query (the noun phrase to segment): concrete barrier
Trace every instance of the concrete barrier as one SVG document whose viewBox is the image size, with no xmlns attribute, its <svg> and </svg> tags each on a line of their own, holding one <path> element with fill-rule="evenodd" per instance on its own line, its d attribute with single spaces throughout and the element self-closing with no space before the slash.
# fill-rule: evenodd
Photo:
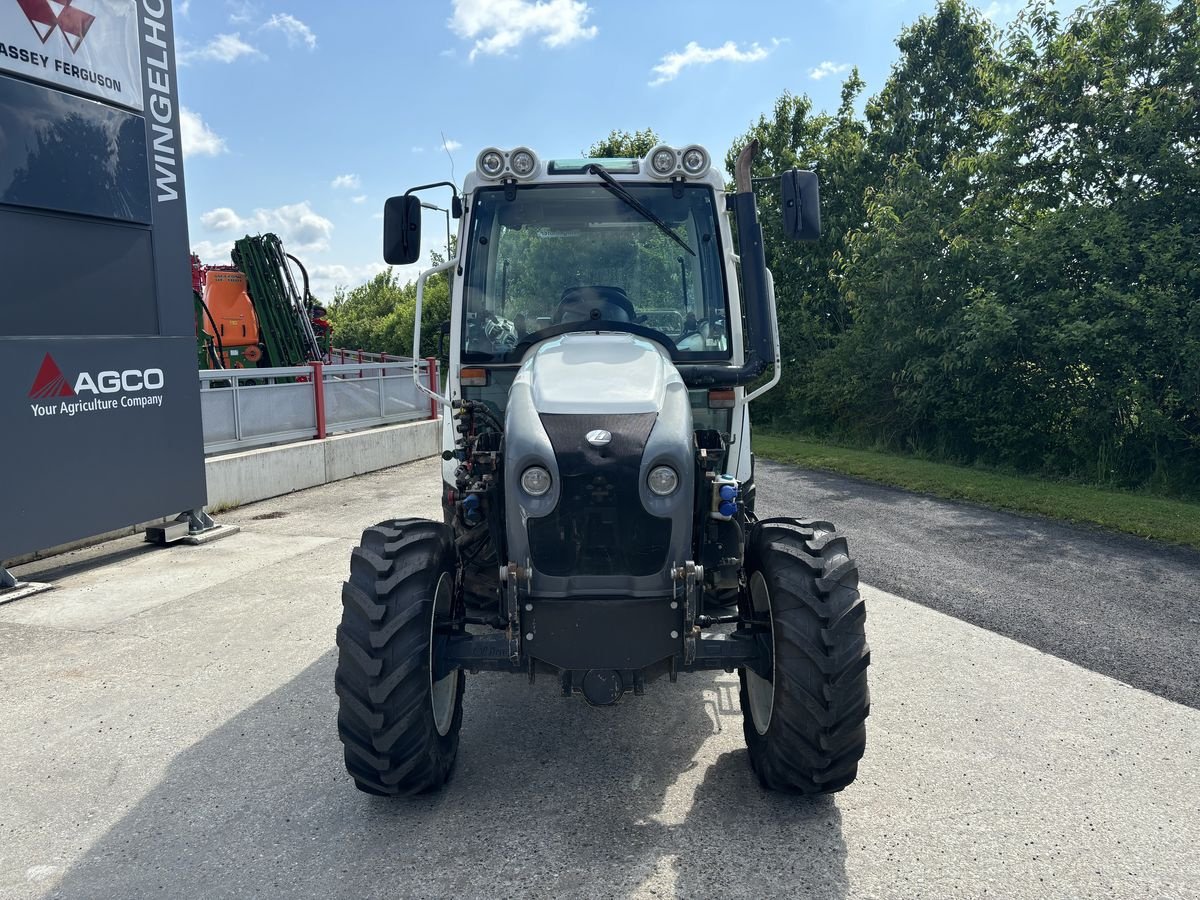
<svg viewBox="0 0 1200 900">
<path fill-rule="evenodd" d="M 434 455 L 440 450 L 440 421 L 422 420 L 334 436 L 321 441 L 309 441 L 249 450 L 206 459 L 208 486 L 208 512 L 213 513 L 236 506 L 285 494 Z"/>
<path fill-rule="evenodd" d="M 206 458 L 208 512 L 216 516 L 222 510 L 431 456 L 441 451 L 440 420 L 420 420 L 334 436 L 321 440 L 311 440 Z M 10 568 L 73 550 L 144 531 L 147 526 L 162 524 L 170 519 L 164 518 L 134 525 L 0 562 L 0 566 Z"/>
</svg>

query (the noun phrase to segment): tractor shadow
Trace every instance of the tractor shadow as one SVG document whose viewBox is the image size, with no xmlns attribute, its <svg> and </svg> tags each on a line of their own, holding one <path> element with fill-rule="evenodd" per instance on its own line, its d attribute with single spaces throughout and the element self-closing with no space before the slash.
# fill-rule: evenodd
<svg viewBox="0 0 1200 900">
<path fill-rule="evenodd" d="M 481 675 L 469 678 L 457 771 L 442 793 L 410 799 L 373 798 L 355 791 L 345 775 L 334 726 L 333 653 L 328 653 L 280 688 L 232 718 L 169 762 L 161 781 L 78 860 L 48 896 L 69 898 L 169 896 L 574 897 L 846 897 L 848 889 L 840 813 L 833 798 L 806 799 L 769 795 L 757 785 L 744 750 L 735 676 L 683 675 L 675 686 L 663 679 L 613 709 L 588 709 L 579 698 L 560 698 L 555 680 Z M 117 806 L 123 797 L 100 800 Z"/>
</svg>

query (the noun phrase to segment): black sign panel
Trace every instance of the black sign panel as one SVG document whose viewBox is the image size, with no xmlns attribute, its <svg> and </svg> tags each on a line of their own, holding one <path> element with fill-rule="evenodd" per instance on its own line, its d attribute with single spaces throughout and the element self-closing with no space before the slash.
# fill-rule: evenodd
<svg viewBox="0 0 1200 900">
<path fill-rule="evenodd" d="M 104 339 L 72 338 L 5 341 L 4 349 L 5 388 L 0 391 L 0 421 L 4 422 L 4 487 L 0 495 L 3 511 L 4 555 L 10 556 L 178 512 L 205 501 L 204 465 L 195 465 L 203 441 L 201 422 L 193 395 L 197 376 L 194 338 L 112 338 Z"/>
<path fill-rule="evenodd" d="M 112 218 L 148 224 L 152 221 L 144 121 L 140 116 L 85 99 L 0 75 L 0 203 Z"/>
<path fill-rule="evenodd" d="M 9 8 L 18 0 L 0 0 L 0 9 L 40 41 L 36 67 L 31 53 L 8 52 L 0 79 L 0 560 L 204 505 L 206 494 L 171 15 L 167 0 L 107 0 L 79 13 L 69 4 L 21 5 L 20 18 Z"/>
<path fill-rule="evenodd" d="M 159 333 L 151 229 L 0 206 L 0 310 L 0 336 L 60 336 L 68 327 L 72 335 L 154 335 Z"/>
</svg>

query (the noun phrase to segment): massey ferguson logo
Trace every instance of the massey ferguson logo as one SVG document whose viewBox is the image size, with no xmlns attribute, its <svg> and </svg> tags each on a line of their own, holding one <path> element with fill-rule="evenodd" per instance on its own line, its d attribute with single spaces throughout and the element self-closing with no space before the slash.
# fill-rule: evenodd
<svg viewBox="0 0 1200 900">
<path fill-rule="evenodd" d="M 82 413 L 133 407 L 142 408 L 163 405 L 163 394 L 150 392 L 161 391 L 164 385 L 164 372 L 159 368 L 115 370 L 107 370 L 94 373 L 80 372 L 71 383 L 51 355 L 47 352 L 29 389 L 29 399 L 37 401 L 52 401 L 30 403 L 31 410 L 36 417 Z M 96 399 L 84 399 L 84 395 L 94 395 Z M 116 398 L 103 395 L 122 395 Z"/>
<path fill-rule="evenodd" d="M 73 0 L 63 0 L 59 2 L 52 0 L 17 0 L 18 4 L 28 19 L 39 39 L 44 45 L 57 28 L 74 54 L 78 50 L 92 25 L 96 17 L 73 6 Z"/>
</svg>

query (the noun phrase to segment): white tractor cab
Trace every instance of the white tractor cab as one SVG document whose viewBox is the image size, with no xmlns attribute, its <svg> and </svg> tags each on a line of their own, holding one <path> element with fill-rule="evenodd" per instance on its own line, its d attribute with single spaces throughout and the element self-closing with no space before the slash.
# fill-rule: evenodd
<svg viewBox="0 0 1200 900">
<path fill-rule="evenodd" d="M 411 264 L 420 257 L 421 190 L 449 186 L 459 228 L 457 257 L 419 275 L 413 357 L 419 357 L 422 297 L 428 276 L 450 269 L 452 276 L 449 370 L 443 405 L 443 522 L 398 518 L 368 529 L 353 554 L 338 637 L 339 730 L 348 770 L 359 789 L 384 795 L 435 790 L 448 779 L 457 751 L 466 672 L 492 671 L 555 676 L 567 697 L 577 692 L 594 705 L 612 704 L 663 675 L 706 670 L 739 671 L 746 741 L 754 769 L 767 788 L 806 794 L 838 791 L 853 781 L 865 746 L 868 653 L 855 564 L 830 522 L 756 517 L 748 404 L 779 381 L 780 357 L 772 282 L 765 261 L 751 177 L 756 141 L 738 159 L 735 192 L 730 194 L 704 148 L 657 146 L 643 159 L 542 160 L 528 148 L 483 150 L 460 195 L 450 183 L 417 187 L 385 206 L 384 257 L 391 264 Z M 816 240 L 820 232 L 818 185 L 814 173 L 792 170 L 778 178 L 785 230 L 793 239 Z"/>
</svg>

